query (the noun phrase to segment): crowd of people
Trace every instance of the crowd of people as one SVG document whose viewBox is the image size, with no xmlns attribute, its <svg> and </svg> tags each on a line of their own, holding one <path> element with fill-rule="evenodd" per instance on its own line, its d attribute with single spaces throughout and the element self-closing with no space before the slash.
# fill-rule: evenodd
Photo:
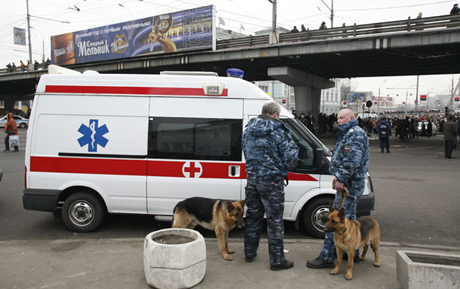
<svg viewBox="0 0 460 289">
<path fill-rule="evenodd" d="M 394 132 L 395 136 L 400 138 L 401 140 L 418 138 L 420 136 L 432 137 L 437 131 L 442 132 L 443 126 L 445 119 L 429 115 L 425 116 L 407 116 L 403 115 L 401 116 L 391 116 L 386 119 Z M 367 131 L 368 135 L 377 134 L 377 128 L 378 124 L 381 120 L 380 116 L 377 120 L 371 117 L 364 119 L 358 119 L 361 127 Z M 460 119 L 460 118 L 456 117 L 457 123 Z"/>
<path fill-rule="evenodd" d="M 319 113 L 317 120 L 319 122 L 316 124 L 315 118 L 309 111 L 306 115 L 303 111 L 298 117 L 295 109 L 290 112 L 303 123 L 313 134 L 318 135 L 329 133 L 332 133 L 335 137 L 337 130 L 336 132 L 337 124 L 337 114 L 331 113 L 333 114 L 328 115 L 324 113 Z M 314 128 L 317 127 L 318 131 Z"/>
<path fill-rule="evenodd" d="M 19 69 L 21 71 L 25 71 L 29 70 L 30 61 L 28 60 L 26 65 L 21 59 L 18 65 L 18 66 L 14 63 L 16 62 L 9 63 L 6 65 L 7 69 L 7 72 L 13 72 L 18 70 Z M 40 64 L 37 60 L 34 61 L 33 66 L 33 70 L 37 70 L 40 68 L 46 69 L 51 63 L 51 60 L 48 58 L 45 62 L 44 58 Z"/>
<path fill-rule="evenodd" d="M 454 4 L 452 9 L 450 11 L 449 15 L 459 15 L 460 13 L 460 9 L 458 6 L 458 4 Z M 304 25 L 305 24 L 301 24 L 301 29 L 299 30 L 296 25 L 293 28 L 290 32 L 292 33 L 297 32 L 305 32 L 307 31 Z M 328 29 L 326 24 L 324 21 L 320 24 L 319 29 L 320 30 L 324 30 Z M 417 20 L 422 19 L 422 12 L 419 12 L 416 18 Z M 419 22 L 416 23 L 417 26 L 419 26 L 423 23 L 419 21 Z M 416 28 L 416 30 L 423 30 L 423 28 Z M 344 22 L 341 27 L 345 27 L 346 26 Z"/>
<path fill-rule="evenodd" d="M 438 117 L 435 115 L 424 115 L 420 116 L 410 115 L 393 115 L 391 116 L 383 116 L 376 118 L 372 117 L 364 118 L 357 117 L 358 125 L 364 130 L 365 130 L 368 136 L 380 136 L 379 129 L 379 125 L 382 120 L 388 123 L 389 128 L 388 132 L 388 136 L 394 136 L 403 141 L 409 139 L 417 139 L 422 136 L 425 137 L 432 137 L 438 132 L 443 132 L 444 123 L 447 121 L 446 117 Z M 333 114 L 328 115 L 324 113 L 319 113 L 318 118 L 318 123 L 316 123 L 313 115 L 309 111 L 306 115 L 303 111 L 298 117 L 295 109 L 290 112 L 296 117 L 315 135 L 332 134 L 333 137 L 337 136 L 337 114 L 331 113 Z M 460 115 L 454 115 L 453 121 L 460 127 Z"/>
</svg>

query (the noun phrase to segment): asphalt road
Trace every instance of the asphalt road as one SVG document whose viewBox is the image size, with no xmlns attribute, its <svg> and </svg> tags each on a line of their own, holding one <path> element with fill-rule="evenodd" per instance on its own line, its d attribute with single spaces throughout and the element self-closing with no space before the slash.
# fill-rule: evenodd
<svg viewBox="0 0 460 289">
<path fill-rule="evenodd" d="M 444 142 L 441 134 L 431 138 L 421 138 L 402 142 L 398 139 L 391 139 L 391 154 L 381 154 L 377 139 L 370 139 L 371 155 L 369 172 L 371 176 L 376 194 L 376 207 L 372 214 L 380 223 L 382 241 L 402 243 L 406 245 L 449 246 L 460 247 L 460 215 L 459 211 L 460 197 L 458 182 L 460 169 L 460 153 L 457 148 L 452 155 L 458 159 L 444 159 Z M 170 227 L 170 222 L 158 221 L 152 216 L 120 215 L 110 215 L 96 232 L 82 234 L 69 231 L 58 216 L 54 216 L 50 213 L 24 210 L 22 204 L 22 192 L 24 185 L 24 161 L 25 129 L 20 129 L 20 152 L 0 152 L 0 165 L 4 172 L 4 178 L 0 185 L 0 241 L 17 240 L 33 240 L 127 238 L 142 238 L 154 230 Z M 313 238 L 302 231 L 296 231 L 291 222 L 286 222 L 285 238 Z M 330 138 L 322 139 L 326 146 L 332 148 L 336 140 Z M 234 229 L 229 237 L 242 237 L 243 230 Z M 197 229 L 206 237 L 214 237 L 214 233 L 201 229 Z"/>
</svg>

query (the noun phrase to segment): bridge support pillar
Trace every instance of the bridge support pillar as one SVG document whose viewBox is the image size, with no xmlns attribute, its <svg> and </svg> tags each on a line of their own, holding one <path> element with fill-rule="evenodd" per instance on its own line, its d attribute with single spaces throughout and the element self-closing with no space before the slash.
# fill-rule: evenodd
<svg viewBox="0 0 460 289">
<path fill-rule="evenodd" d="M 269 76 L 286 84 L 294 87 L 296 110 L 299 115 L 302 112 L 306 113 L 311 112 L 316 121 L 320 111 L 321 89 L 331 88 L 335 86 L 334 82 L 312 74 L 289 67 L 275 67 L 268 69 L 268 76 Z"/>
<path fill-rule="evenodd" d="M 8 100 L 4 100 L 4 106 L 7 111 L 12 110 L 14 109 L 15 101 L 14 99 L 6 99 Z"/>
</svg>

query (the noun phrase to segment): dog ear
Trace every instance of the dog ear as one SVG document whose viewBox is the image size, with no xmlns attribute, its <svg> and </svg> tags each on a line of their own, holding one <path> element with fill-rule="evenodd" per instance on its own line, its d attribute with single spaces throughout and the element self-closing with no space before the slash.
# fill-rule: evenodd
<svg viewBox="0 0 460 289">
<path fill-rule="evenodd" d="M 245 203 L 246 203 L 247 199 L 243 199 L 245 200 L 240 201 L 241 206 L 244 207 Z"/>
<path fill-rule="evenodd" d="M 329 214 L 335 211 L 333 207 L 333 203 L 331 201 L 329 204 Z"/>
<path fill-rule="evenodd" d="M 227 205 L 227 211 L 230 212 L 234 209 L 234 207 L 232 203 L 230 202 L 228 202 Z"/>
<path fill-rule="evenodd" d="M 339 214 L 338 215 L 341 221 L 343 222 L 345 218 L 345 210 L 346 209 L 342 208 L 339 210 Z"/>
</svg>

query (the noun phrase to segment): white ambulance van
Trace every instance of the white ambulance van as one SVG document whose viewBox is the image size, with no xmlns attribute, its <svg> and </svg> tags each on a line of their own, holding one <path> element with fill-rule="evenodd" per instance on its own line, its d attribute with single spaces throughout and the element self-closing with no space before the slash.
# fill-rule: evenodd
<svg viewBox="0 0 460 289">
<path fill-rule="evenodd" d="M 214 73 L 167 73 L 156 75 L 99 74 L 93 71 L 80 74 L 48 74 L 41 77 L 36 91 L 27 138 L 25 165 L 25 189 L 23 193 L 24 209 L 60 213 L 67 228 L 76 232 L 90 232 L 102 224 L 105 214 L 147 214 L 159 216 L 171 216 L 175 205 L 185 198 L 197 196 L 219 199 L 240 200 L 245 198 L 246 173 L 241 144 L 242 133 L 249 120 L 260 115 L 263 104 L 272 99 L 254 84 L 238 78 L 219 77 Z M 328 173 L 331 152 L 283 107 L 280 118 L 291 130 L 294 140 L 300 148 L 300 160 L 297 167 L 288 174 L 289 184 L 286 188 L 284 220 L 295 222 L 313 236 L 322 237 L 325 224 L 323 218 L 328 212 L 328 204 L 333 200 L 335 192 L 331 187 L 333 177 Z M 360 215 L 368 215 L 374 207 L 374 195 L 372 185 L 368 176 L 365 194 L 361 199 L 358 209 Z"/>
</svg>

